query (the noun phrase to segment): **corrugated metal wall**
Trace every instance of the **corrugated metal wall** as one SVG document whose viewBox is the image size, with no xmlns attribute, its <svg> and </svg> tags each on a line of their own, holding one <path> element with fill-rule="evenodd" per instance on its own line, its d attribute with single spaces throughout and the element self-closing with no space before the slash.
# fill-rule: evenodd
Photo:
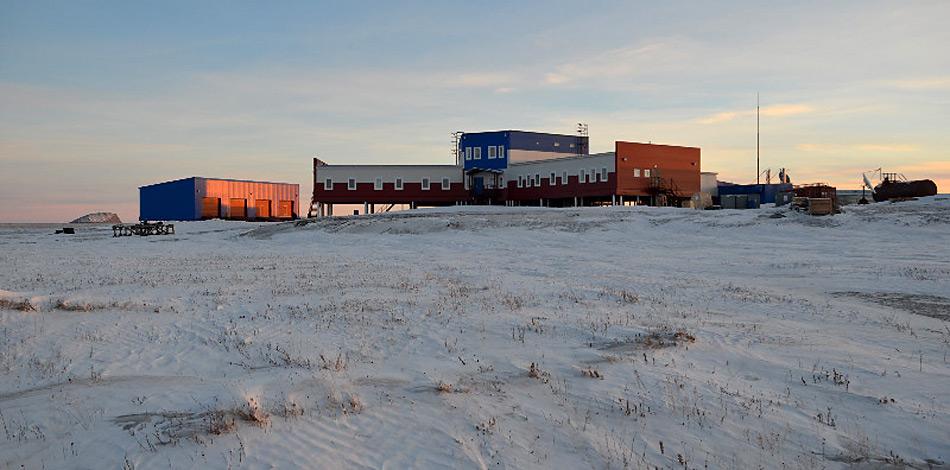
<svg viewBox="0 0 950 470">
<path fill-rule="evenodd" d="M 195 178 L 184 179 L 166 182 L 140 187 L 140 209 L 139 220 L 195 220 L 199 218 L 200 208 L 195 206 Z"/>
<path fill-rule="evenodd" d="M 198 178 L 195 185 L 196 191 L 194 203 L 196 212 L 200 214 L 200 209 L 203 204 L 204 198 L 218 198 L 222 201 L 220 217 L 225 218 L 250 218 L 267 217 L 258 211 L 257 204 L 269 205 L 272 217 L 283 218 L 297 217 L 300 211 L 299 198 L 299 185 L 295 184 Z M 237 207 L 231 203 L 233 199 L 242 199 L 246 201 L 246 213 L 243 217 L 240 213 L 231 214 L 231 207 Z"/>
</svg>

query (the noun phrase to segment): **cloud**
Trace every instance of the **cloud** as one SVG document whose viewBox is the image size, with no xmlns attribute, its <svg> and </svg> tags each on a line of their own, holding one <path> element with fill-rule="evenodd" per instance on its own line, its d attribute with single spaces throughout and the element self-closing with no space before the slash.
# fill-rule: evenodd
<svg viewBox="0 0 950 470">
<path fill-rule="evenodd" d="M 795 104 L 787 104 L 783 105 L 776 105 L 765 107 L 761 109 L 761 114 L 765 116 L 774 117 L 778 117 L 801 114 L 810 113 L 816 110 L 812 107 L 807 105 Z"/>
<path fill-rule="evenodd" d="M 927 161 L 909 164 L 902 166 L 902 171 L 907 172 L 921 172 L 919 173 L 935 172 L 940 173 L 942 177 L 950 178 L 950 160 L 939 161 Z"/>
<path fill-rule="evenodd" d="M 544 78 L 544 83 L 550 85 L 557 85 L 565 83 L 571 81 L 571 77 L 565 74 L 555 73 L 547 73 Z"/>
<path fill-rule="evenodd" d="M 900 89 L 909 90 L 923 90 L 921 91 L 931 90 L 950 89 L 950 76 L 943 77 L 934 77 L 898 80 L 887 82 L 892 86 Z"/>
<path fill-rule="evenodd" d="M 836 164 L 832 162 L 826 166 L 810 166 L 800 171 L 795 171 L 791 174 L 796 183 L 819 181 L 826 182 L 840 189 L 860 189 L 862 173 L 867 172 L 869 168 L 860 166 Z M 909 180 L 926 179 L 931 179 L 938 185 L 938 193 L 946 193 L 950 188 L 950 160 L 937 160 L 911 163 L 896 162 L 885 166 L 883 170 L 901 173 Z"/>
<path fill-rule="evenodd" d="M 457 76 L 447 78 L 444 82 L 451 86 L 480 88 L 501 87 L 510 84 L 515 81 L 515 77 L 507 74 L 489 73 L 483 73 L 481 74 L 464 74 Z"/>
<path fill-rule="evenodd" d="M 870 152 L 906 153 L 919 151 L 918 147 L 914 145 L 874 144 L 864 144 L 856 146 L 857 149 Z"/>
<path fill-rule="evenodd" d="M 812 113 L 817 110 L 811 106 L 802 104 L 779 104 L 770 106 L 762 107 L 760 111 L 762 116 L 771 117 L 782 117 L 803 114 Z M 699 119 L 698 122 L 702 124 L 716 124 L 730 121 L 738 117 L 751 116 L 757 114 L 753 108 L 749 110 L 721 112 Z"/>
<path fill-rule="evenodd" d="M 854 144 L 838 144 L 816 143 L 803 143 L 796 146 L 797 149 L 805 152 L 818 153 L 851 153 L 855 152 L 876 153 L 906 153 L 917 152 L 919 147 L 907 144 L 884 144 L 876 143 Z"/>
<path fill-rule="evenodd" d="M 636 76 L 670 62 L 671 58 L 680 56 L 671 45 L 663 41 L 658 41 L 640 45 L 635 45 L 608 50 L 589 57 L 583 57 L 569 63 L 556 66 L 553 71 L 544 74 L 542 83 L 546 85 L 557 86 L 592 80 L 616 79 Z"/>
<path fill-rule="evenodd" d="M 722 112 L 720 113 L 714 114 L 701 119 L 697 122 L 704 124 L 715 124 L 730 121 L 741 115 L 747 115 L 747 112 Z"/>
</svg>

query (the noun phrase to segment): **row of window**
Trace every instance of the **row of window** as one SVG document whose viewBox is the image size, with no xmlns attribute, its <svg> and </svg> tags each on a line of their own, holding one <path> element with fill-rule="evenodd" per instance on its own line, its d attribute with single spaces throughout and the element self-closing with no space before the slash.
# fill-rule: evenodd
<svg viewBox="0 0 950 470">
<path fill-rule="evenodd" d="M 642 176 L 647 178 L 651 177 L 651 170 L 649 169 L 643 169 L 642 172 Z M 637 168 L 633 168 L 633 173 L 634 177 L 641 177 L 641 169 Z"/>
<path fill-rule="evenodd" d="M 482 156 L 482 147 L 465 147 L 464 149 L 465 161 L 474 160 L 480 160 Z M 505 158 L 505 148 L 502 144 L 498 146 L 488 146 L 487 157 L 489 159 L 494 159 L 498 158 L 501 159 Z"/>
<path fill-rule="evenodd" d="M 579 183 L 587 183 L 608 182 L 608 171 L 606 167 L 602 167 L 599 171 L 595 168 L 587 169 L 580 169 L 577 174 Z M 517 182 L 517 188 L 542 187 L 541 174 L 537 173 L 533 175 L 519 176 Z M 558 182 L 558 175 L 554 172 L 549 173 L 548 185 L 551 186 L 568 184 L 568 171 L 563 171 Z M 651 169 L 633 169 L 634 177 L 651 177 Z M 395 190 L 404 190 L 403 178 L 397 176 L 393 181 Z M 348 178 L 347 183 L 347 190 L 357 190 L 357 183 L 355 178 Z M 441 182 L 441 188 L 446 191 L 451 189 L 450 178 L 444 177 Z M 424 177 L 421 181 L 422 190 L 430 190 L 431 183 L 430 178 Z M 333 190 L 333 179 L 327 177 L 324 181 L 324 190 L 328 191 Z M 383 190 L 383 178 L 377 177 L 374 182 L 374 190 Z M 504 179 L 498 183 L 504 188 Z"/>
<path fill-rule="evenodd" d="M 393 181 L 395 190 L 404 190 L 404 182 L 402 177 L 396 177 Z M 421 179 L 421 190 L 429 190 L 431 185 L 430 178 L 426 177 Z M 349 178 L 347 181 L 347 190 L 357 190 L 357 183 L 355 178 Z M 374 182 L 374 190 L 378 191 L 383 190 L 383 178 L 377 177 Z M 444 190 L 450 190 L 451 188 L 450 178 L 444 177 L 441 182 L 441 188 Z M 328 191 L 333 190 L 333 182 L 332 178 L 326 178 L 324 181 L 324 190 Z"/>
<path fill-rule="evenodd" d="M 555 141 L 553 144 L 554 147 L 560 147 L 560 142 Z M 571 148 L 575 148 L 575 144 L 574 143 L 570 143 L 569 146 Z M 540 142 L 535 143 L 539 145 L 540 145 Z"/>
<path fill-rule="evenodd" d="M 595 168 L 578 170 L 578 181 L 582 183 L 608 182 L 608 171 L 606 167 L 602 167 L 599 172 Z M 541 187 L 541 174 L 534 174 L 536 175 L 518 176 L 517 188 L 522 188 Z M 549 176 L 548 185 L 554 187 L 557 183 L 557 174 L 553 171 Z M 560 178 L 560 185 L 568 185 L 568 171 L 563 171 Z"/>
</svg>

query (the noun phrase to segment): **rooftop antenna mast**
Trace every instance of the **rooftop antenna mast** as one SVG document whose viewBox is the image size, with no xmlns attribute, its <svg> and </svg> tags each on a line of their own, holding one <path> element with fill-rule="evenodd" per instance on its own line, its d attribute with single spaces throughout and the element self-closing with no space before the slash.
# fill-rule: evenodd
<svg viewBox="0 0 950 470">
<path fill-rule="evenodd" d="M 760 132 L 759 128 L 760 124 L 760 112 L 759 93 L 757 92 L 756 123 L 756 163 L 757 167 L 756 174 L 757 172 L 756 184 L 760 184 Z"/>
<path fill-rule="evenodd" d="M 451 134 L 452 136 L 452 146 L 451 153 L 455 158 L 457 165 L 462 166 L 462 158 L 459 146 L 461 137 L 463 133 L 462 131 L 456 131 Z"/>
<path fill-rule="evenodd" d="M 576 150 L 578 155 L 583 155 L 584 151 L 583 147 L 584 137 L 589 136 L 589 128 L 588 124 L 584 123 L 577 123 L 577 141 Z"/>
</svg>

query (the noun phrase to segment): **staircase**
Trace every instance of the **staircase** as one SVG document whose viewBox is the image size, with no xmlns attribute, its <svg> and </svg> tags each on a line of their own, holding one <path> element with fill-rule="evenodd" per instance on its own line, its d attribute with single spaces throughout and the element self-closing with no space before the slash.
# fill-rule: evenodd
<svg viewBox="0 0 950 470">
<path fill-rule="evenodd" d="M 308 218 L 312 218 L 320 215 L 320 203 L 319 203 L 312 199 L 310 205 L 307 215 Z"/>
</svg>

